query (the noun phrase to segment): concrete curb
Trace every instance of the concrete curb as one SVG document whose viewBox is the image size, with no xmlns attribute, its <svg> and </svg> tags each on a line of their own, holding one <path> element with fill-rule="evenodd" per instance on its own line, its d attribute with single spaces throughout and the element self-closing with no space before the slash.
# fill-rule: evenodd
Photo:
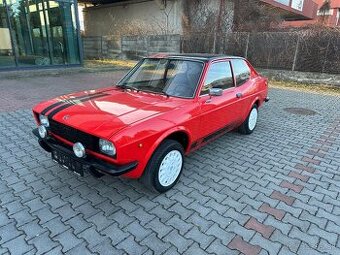
<svg viewBox="0 0 340 255">
<path fill-rule="evenodd" d="M 94 67 L 93 68 L 87 67 L 74 67 L 43 69 L 32 69 L 20 70 L 16 70 L 5 72 L 0 71 L 0 80 L 3 79 L 18 79 L 31 77 L 38 76 L 36 77 L 47 76 L 57 76 L 69 74 L 86 73 L 110 72 L 115 71 L 126 71 L 130 69 L 131 68 L 117 67 L 113 67 Z"/>
<path fill-rule="evenodd" d="M 340 75 L 334 74 L 319 73 L 307 72 L 290 71 L 284 70 L 261 69 L 257 69 L 259 72 L 270 79 L 274 80 L 283 81 L 288 81 L 307 84 L 314 85 L 325 85 L 337 87 L 340 87 Z"/>
</svg>

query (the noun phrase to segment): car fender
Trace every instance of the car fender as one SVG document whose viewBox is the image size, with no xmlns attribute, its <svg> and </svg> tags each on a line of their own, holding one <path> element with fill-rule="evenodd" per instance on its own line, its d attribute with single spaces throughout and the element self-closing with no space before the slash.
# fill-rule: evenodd
<svg viewBox="0 0 340 255">
<path fill-rule="evenodd" d="M 155 150 L 156 150 L 163 141 L 172 134 L 179 131 L 186 133 L 188 137 L 188 145 L 186 150 L 185 151 L 187 154 L 189 151 L 190 146 L 192 139 L 189 131 L 186 127 L 182 126 L 178 126 L 173 128 L 172 128 L 163 133 L 156 141 L 146 154 L 145 159 L 145 166 L 143 167 L 147 167 L 146 166 Z"/>
</svg>

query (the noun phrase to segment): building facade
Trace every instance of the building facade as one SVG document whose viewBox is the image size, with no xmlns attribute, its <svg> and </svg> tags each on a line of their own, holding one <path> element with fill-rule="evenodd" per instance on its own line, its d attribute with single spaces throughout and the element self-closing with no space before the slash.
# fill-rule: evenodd
<svg viewBox="0 0 340 255">
<path fill-rule="evenodd" d="M 321 25 L 331 27 L 340 27 L 340 0 L 315 0 L 318 6 L 317 16 L 310 20 L 300 21 L 289 21 L 284 23 L 284 26 L 289 27 L 303 27 L 313 25 Z"/>
<path fill-rule="evenodd" d="M 89 3 L 93 5 L 84 9 L 85 36 L 100 36 L 134 34 L 183 34 L 184 30 L 183 23 L 183 18 L 185 15 L 185 2 L 191 0 L 81 0 L 82 3 Z M 217 17 L 221 0 L 206 0 L 196 5 L 202 5 L 198 9 L 204 12 L 211 13 L 213 17 Z M 230 10 L 230 19 L 226 25 L 231 30 L 233 19 L 232 20 L 233 10 L 233 0 L 223 0 L 227 10 Z"/>
<path fill-rule="evenodd" d="M 57 67 L 81 64 L 81 45 L 79 31 L 79 24 L 76 0 L 0 0 L 0 70 L 17 69 L 23 68 L 48 67 L 52 66 Z"/>
</svg>

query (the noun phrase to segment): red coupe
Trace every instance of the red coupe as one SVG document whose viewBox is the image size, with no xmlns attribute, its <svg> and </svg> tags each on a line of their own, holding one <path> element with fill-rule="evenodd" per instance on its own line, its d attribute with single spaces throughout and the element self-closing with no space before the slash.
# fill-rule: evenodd
<svg viewBox="0 0 340 255">
<path fill-rule="evenodd" d="M 104 174 L 133 178 L 141 178 L 147 187 L 152 188 L 159 192 L 165 192 L 174 186 L 178 180 L 183 168 L 184 156 L 229 131 L 237 129 L 244 134 L 251 134 L 256 127 L 259 107 L 268 100 L 268 87 L 267 78 L 259 75 L 246 59 L 239 57 L 215 55 L 180 54 L 159 54 L 152 57 L 142 59 L 117 85 L 102 89 L 85 91 L 67 95 L 43 102 L 34 107 L 33 111 L 38 127 L 32 132 L 38 137 L 41 147 L 51 153 L 52 159 L 64 167 L 82 176 L 87 171 L 98 178 Z"/>
</svg>

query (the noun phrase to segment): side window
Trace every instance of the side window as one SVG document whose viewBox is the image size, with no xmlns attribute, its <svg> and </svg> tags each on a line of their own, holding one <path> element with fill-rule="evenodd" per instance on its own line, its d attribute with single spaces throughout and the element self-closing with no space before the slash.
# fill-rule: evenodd
<svg viewBox="0 0 340 255">
<path fill-rule="evenodd" d="M 212 88 L 220 88 L 225 89 L 229 88 L 234 87 L 234 82 L 230 64 L 230 62 L 219 62 L 211 65 L 206 76 L 205 82 L 200 95 L 204 95 L 209 93 L 209 89 Z"/>
<path fill-rule="evenodd" d="M 236 85 L 239 86 L 243 85 L 243 84 L 249 80 L 251 73 L 251 71 L 248 65 L 245 60 L 241 59 L 233 59 L 232 62 L 234 75 L 236 79 Z"/>
</svg>

